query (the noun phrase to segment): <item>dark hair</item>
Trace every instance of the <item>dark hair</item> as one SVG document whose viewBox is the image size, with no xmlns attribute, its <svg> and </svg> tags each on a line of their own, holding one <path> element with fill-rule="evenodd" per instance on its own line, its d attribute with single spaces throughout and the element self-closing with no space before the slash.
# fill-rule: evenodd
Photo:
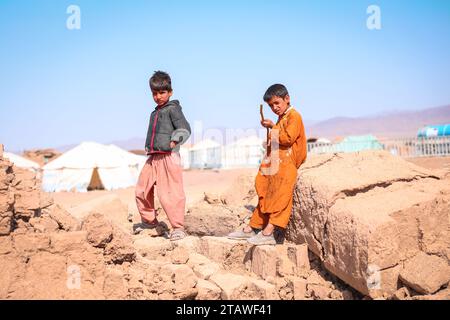
<svg viewBox="0 0 450 320">
<path fill-rule="evenodd" d="M 161 71 L 155 71 L 149 81 L 149 84 L 152 91 L 164 91 L 162 90 L 172 91 L 171 79 L 168 73 Z"/>
<path fill-rule="evenodd" d="M 272 98 L 276 96 L 277 97 L 284 98 L 288 95 L 289 95 L 287 88 L 284 85 L 280 84 L 275 84 L 271 86 L 270 86 L 265 93 L 263 98 L 265 102 L 267 102 Z"/>
</svg>

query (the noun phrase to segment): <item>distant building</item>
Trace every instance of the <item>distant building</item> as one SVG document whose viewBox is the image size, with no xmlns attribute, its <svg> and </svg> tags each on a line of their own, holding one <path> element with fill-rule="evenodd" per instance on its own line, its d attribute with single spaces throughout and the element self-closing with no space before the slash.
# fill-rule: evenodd
<svg viewBox="0 0 450 320">
<path fill-rule="evenodd" d="M 223 147 L 222 158 L 222 164 L 224 168 L 235 168 L 258 167 L 262 160 L 265 150 L 263 144 L 266 142 L 256 136 L 249 136 L 251 137 L 242 138 Z"/>
<path fill-rule="evenodd" d="M 217 169 L 222 167 L 222 146 L 218 143 L 210 139 L 206 139 L 199 142 L 189 149 L 189 167 L 193 169 Z"/>
<path fill-rule="evenodd" d="M 417 136 L 420 138 L 428 138 L 437 137 L 450 136 L 450 124 L 445 124 L 443 125 L 434 125 L 426 126 L 420 129 L 419 130 Z"/>
</svg>

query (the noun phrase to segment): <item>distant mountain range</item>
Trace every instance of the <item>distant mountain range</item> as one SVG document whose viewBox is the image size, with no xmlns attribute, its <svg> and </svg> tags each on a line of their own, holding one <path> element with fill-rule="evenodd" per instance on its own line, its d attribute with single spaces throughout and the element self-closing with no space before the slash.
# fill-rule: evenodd
<svg viewBox="0 0 450 320">
<path fill-rule="evenodd" d="M 356 135 L 373 134 L 379 138 L 412 137 L 416 136 L 419 129 L 426 125 L 450 124 L 450 105 L 445 106 L 415 111 L 394 112 L 375 116 L 355 118 L 345 117 L 338 117 L 319 122 L 309 126 L 306 125 L 307 137 L 325 137 L 329 139 L 351 135 Z"/>
<path fill-rule="evenodd" d="M 450 105 L 445 106 L 415 111 L 411 111 L 395 112 L 373 116 L 353 118 L 349 117 L 337 117 L 322 121 L 311 121 L 305 120 L 305 127 L 308 138 L 313 137 L 325 137 L 331 139 L 352 135 L 357 135 L 372 134 L 380 138 L 411 137 L 416 137 L 418 129 L 426 125 L 441 124 L 450 124 Z M 126 150 L 142 150 L 145 143 L 145 137 L 114 141 L 110 142 Z M 59 151 L 64 152 L 76 146 L 73 144 L 54 148 Z M 225 128 L 214 128 L 222 132 L 225 136 Z"/>
</svg>

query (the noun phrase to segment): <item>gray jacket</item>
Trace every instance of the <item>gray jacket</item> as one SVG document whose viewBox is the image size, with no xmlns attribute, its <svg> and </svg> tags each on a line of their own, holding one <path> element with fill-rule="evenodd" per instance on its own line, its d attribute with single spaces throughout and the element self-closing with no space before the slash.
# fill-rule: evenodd
<svg viewBox="0 0 450 320">
<path fill-rule="evenodd" d="M 182 144 L 188 139 L 191 133 L 191 128 L 182 111 L 181 105 L 180 105 L 178 100 L 173 100 L 161 107 L 156 107 L 154 111 L 151 113 L 145 146 L 146 153 L 162 153 L 179 152 L 180 146 Z M 174 141 L 178 142 L 177 146 L 171 150 L 169 142 Z"/>
</svg>

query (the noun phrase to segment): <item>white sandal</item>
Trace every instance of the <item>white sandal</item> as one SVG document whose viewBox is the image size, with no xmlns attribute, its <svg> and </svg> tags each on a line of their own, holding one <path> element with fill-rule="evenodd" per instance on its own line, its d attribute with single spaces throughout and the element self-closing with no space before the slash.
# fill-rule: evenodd
<svg viewBox="0 0 450 320">
<path fill-rule="evenodd" d="M 171 232 L 169 240 L 174 241 L 180 240 L 186 237 L 187 235 L 183 229 L 176 229 Z"/>
</svg>

